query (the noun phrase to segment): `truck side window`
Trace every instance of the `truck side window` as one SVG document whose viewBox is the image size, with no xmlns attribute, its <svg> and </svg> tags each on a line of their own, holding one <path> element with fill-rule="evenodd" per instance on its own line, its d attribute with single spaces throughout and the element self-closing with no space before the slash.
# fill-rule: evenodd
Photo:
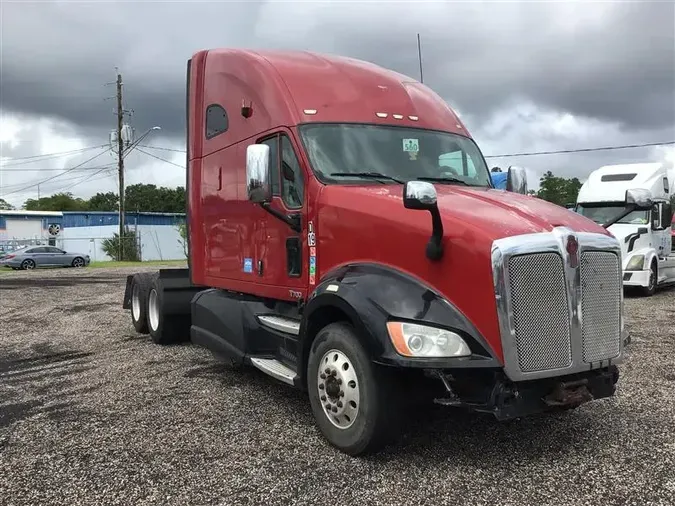
<svg viewBox="0 0 675 506">
<path fill-rule="evenodd" d="M 227 113 L 223 107 L 217 104 L 210 104 L 206 110 L 206 138 L 211 139 L 224 132 L 227 131 L 229 125 Z"/>
<path fill-rule="evenodd" d="M 281 142 L 282 153 L 281 176 L 282 186 L 281 197 L 288 208 L 301 208 L 303 203 L 304 181 L 302 171 L 300 165 L 289 138 L 284 135 Z"/>
<path fill-rule="evenodd" d="M 439 156 L 438 163 L 439 167 L 449 167 L 456 175 L 474 177 L 476 176 L 476 170 L 472 158 L 462 150 L 446 153 Z"/>
<path fill-rule="evenodd" d="M 259 141 L 260 144 L 267 144 L 270 148 L 270 155 L 269 166 L 271 186 L 273 195 L 280 195 L 279 185 L 279 136 L 275 134 L 275 136 Z"/>
</svg>

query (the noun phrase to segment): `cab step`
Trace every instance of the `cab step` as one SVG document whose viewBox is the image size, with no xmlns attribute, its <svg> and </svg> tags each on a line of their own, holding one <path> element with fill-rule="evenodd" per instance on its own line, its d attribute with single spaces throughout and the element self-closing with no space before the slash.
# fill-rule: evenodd
<svg viewBox="0 0 675 506">
<path fill-rule="evenodd" d="M 252 357 L 250 360 L 252 365 L 270 376 L 290 385 L 294 385 L 294 381 L 297 375 L 296 372 L 279 361 L 272 358 L 264 358 Z"/>
<path fill-rule="evenodd" d="M 258 315 L 257 318 L 260 323 L 265 327 L 279 331 L 289 335 L 298 336 L 300 329 L 300 321 L 287 317 L 276 315 Z"/>
</svg>

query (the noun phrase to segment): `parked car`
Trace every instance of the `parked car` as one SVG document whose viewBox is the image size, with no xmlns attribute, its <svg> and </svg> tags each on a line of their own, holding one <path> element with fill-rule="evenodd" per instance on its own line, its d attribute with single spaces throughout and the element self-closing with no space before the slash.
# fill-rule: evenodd
<svg viewBox="0 0 675 506">
<path fill-rule="evenodd" d="M 71 253 L 52 246 L 34 246 L 21 248 L 11 253 L 6 255 L 0 259 L 0 264 L 16 270 L 21 269 L 31 269 L 43 267 L 83 267 L 90 264 L 90 255 L 79 253 Z"/>
</svg>

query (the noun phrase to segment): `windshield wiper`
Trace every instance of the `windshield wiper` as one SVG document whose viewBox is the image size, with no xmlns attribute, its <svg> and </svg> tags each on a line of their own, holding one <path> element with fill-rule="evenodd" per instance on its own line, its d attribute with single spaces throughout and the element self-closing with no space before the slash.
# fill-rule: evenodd
<svg viewBox="0 0 675 506">
<path fill-rule="evenodd" d="M 380 173 L 376 172 L 366 172 L 348 173 L 330 173 L 329 176 L 346 177 L 357 177 L 373 179 L 384 179 L 394 181 L 400 184 L 404 184 L 404 181 L 397 178 Z"/>
<path fill-rule="evenodd" d="M 446 182 L 459 183 L 466 186 L 471 186 L 463 180 L 457 178 L 449 177 L 435 177 L 425 176 L 421 176 L 416 178 L 416 179 L 424 181 L 441 182 Z"/>
</svg>

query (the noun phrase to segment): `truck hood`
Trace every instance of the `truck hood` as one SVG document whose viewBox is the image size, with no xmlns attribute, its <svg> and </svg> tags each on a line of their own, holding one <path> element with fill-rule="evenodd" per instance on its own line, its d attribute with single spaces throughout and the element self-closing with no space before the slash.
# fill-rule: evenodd
<svg viewBox="0 0 675 506">
<path fill-rule="evenodd" d="M 565 226 L 577 232 L 591 232 L 610 235 L 608 231 L 591 220 L 565 208 L 534 197 L 494 189 L 463 187 L 454 185 L 438 184 L 436 188 L 438 197 L 438 205 L 443 221 L 446 235 L 452 235 L 452 230 L 459 228 L 470 228 L 478 235 L 488 237 L 493 240 L 516 235 L 549 231 L 558 226 Z M 403 223 L 413 220 L 417 222 L 422 221 L 430 227 L 430 220 L 427 213 L 405 209 L 402 202 L 402 187 L 397 185 L 355 187 L 331 186 L 325 188 L 323 197 L 329 200 L 349 201 L 360 208 L 361 212 L 368 214 L 368 210 L 379 216 Z"/>
<path fill-rule="evenodd" d="M 445 253 L 441 261 L 430 261 L 424 254 L 433 228 L 429 212 L 406 209 L 402 201 L 402 185 L 386 185 L 376 186 L 343 186 L 331 185 L 322 187 L 318 203 L 317 215 L 318 223 L 316 256 L 320 277 L 341 266 L 358 263 L 376 264 L 402 272 L 432 287 L 454 305 L 482 334 L 499 360 L 503 359 L 492 272 L 492 242 L 503 237 L 551 231 L 554 227 L 565 226 L 577 232 L 593 232 L 610 236 L 609 232 L 591 220 L 567 209 L 536 198 L 489 188 L 482 189 L 440 184 L 436 185 L 439 209 L 443 220 Z"/>
</svg>

